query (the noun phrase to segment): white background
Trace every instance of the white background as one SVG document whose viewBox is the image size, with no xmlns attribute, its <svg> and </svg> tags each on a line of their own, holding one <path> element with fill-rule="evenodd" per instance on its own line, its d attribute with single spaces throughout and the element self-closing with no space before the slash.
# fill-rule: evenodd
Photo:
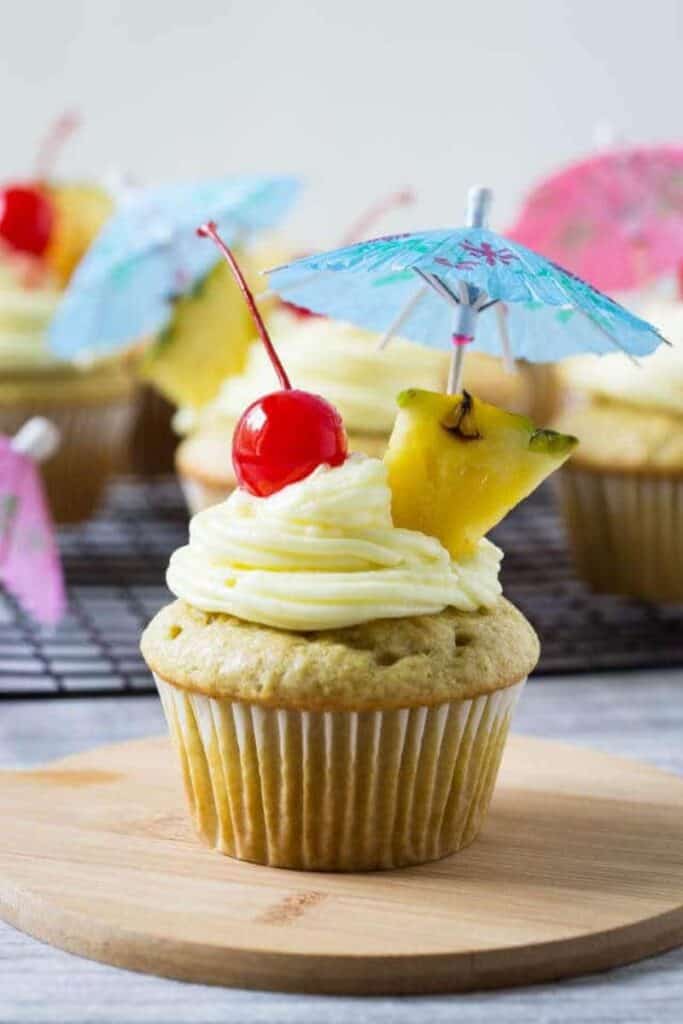
<svg viewBox="0 0 683 1024">
<path fill-rule="evenodd" d="M 0 175 L 17 177 L 29 171 L 38 138 L 50 119 L 68 106 L 80 109 L 86 122 L 64 154 L 59 170 L 93 176 L 117 167 L 146 181 L 236 170 L 295 171 L 308 178 L 310 189 L 292 220 L 293 231 L 309 245 L 331 244 L 363 204 L 396 185 L 411 184 L 420 191 L 419 206 L 384 223 L 387 229 L 445 225 L 460 220 L 466 186 L 476 180 L 493 186 L 497 196 L 494 221 L 502 228 L 533 177 L 592 148 L 596 124 L 605 121 L 628 141 L 680 140 L 683 135 L 683 0 L 410 0 L 323 0 L 319 3 L 275 0 L 232 3 L 211 0 L 0 0 L 0 97 L 2 132 Z"/>
</svg>

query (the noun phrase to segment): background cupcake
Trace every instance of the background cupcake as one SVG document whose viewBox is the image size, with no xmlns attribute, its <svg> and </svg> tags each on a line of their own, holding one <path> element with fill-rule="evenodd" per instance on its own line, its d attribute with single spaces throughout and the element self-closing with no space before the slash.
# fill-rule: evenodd
<svg viewBox="0 0 683 1024">
<path fill-rule="evenodd" d="M 134 382 L 130 357 L 84 362 L 60 362 L 50 354 L 47 342 L 49 327 L 73 273 L 113 209 L 108 192 L 90 183 L 57 183 L 43 178 L 30 183 L 6 186 L 0 194 L 0 432 L 11 434 L 35 414 L 47 417 L 58 426 L 62 440 L 58 450 L 42 467 L 50 503 L 57 522 L 73 522 L 87 517 L 94 511 L 110 473 L 124 465 L 133 411 Z"/>
<path fill-rule="evenodd" d="M 652 601 L 683 601 L 683 305 L 665 307 L 651 306 L 644 312 L 671 342 L 635 365 L 622 355 L 575 360 L 563 368 L 563 382 L 566 388 L 566 408 L 558 422 L 559 428 L 570 430 L 580 438 L 580 448 L 558 476 L 563 511 L 580 574 L 594 589 L 640 597 Z"/>
<path fill-rule="evenodd" d="M 424 350 L 409 342 L 396 341 L 380 352 L 377 337 L 348 325 L 320 317 L 300 318 L 284 309 L 274 314 L 269 322 L 277 346 L 297 385 L 327 398 L 340 410 L 347 428 L 351 450 L 377 456 L 383 454 L 394 421 L 396 393 L 411 384 L 437 390 L 445 378 L 448 357 L 444 353 Z M 230 456 L 234 428 L 244 409 L 272 386 L 272 367 L 262 344 L 256 343 L 250 348 L 244 371 L 225 380 L 216 399 L 197 414 L 184 410 L 177 417 L 178 427 L 188 434 L 178 448 L 176 463 L 180 479 L 191 509 L 197 511 L 227 497 L 237 484 Z"/>
</svg>

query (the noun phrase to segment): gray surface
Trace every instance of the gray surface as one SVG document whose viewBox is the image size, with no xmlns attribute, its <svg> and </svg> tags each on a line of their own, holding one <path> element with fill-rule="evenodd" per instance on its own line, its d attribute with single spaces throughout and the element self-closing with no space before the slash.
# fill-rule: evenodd
<svg viewBox="0 0 683 1024">
<path fill-rule="evenodd" d="M 611 972 L 557 984 L 497 992 L 445 997 L 349 999 L 289 996 L 193 986 L 121 971 L 72 957 L 27 938 L 0 923 L 0 1024 L 115 1022 L 133 1024 L 144 1021 L 249 1024 L 299 1024 L 385 1024 L 495 1021 L 499 1024 L 577 1024 L 587 1022 L 628 1022 L 632 1024 L 667 1024 L 681 1021 L 683 998 L 683 950 Z M 561 739 L 650 761 L 665 769 L 683 773 L 683 671 L 533 681 L 524 696 L 515 727 L 522 733 Z M 116 699 L 0 704 L 0 767 L 11 767 L 33 764 L 102 743 L 161 731 L 162 719 L 155 699 Z"/>
</svg>

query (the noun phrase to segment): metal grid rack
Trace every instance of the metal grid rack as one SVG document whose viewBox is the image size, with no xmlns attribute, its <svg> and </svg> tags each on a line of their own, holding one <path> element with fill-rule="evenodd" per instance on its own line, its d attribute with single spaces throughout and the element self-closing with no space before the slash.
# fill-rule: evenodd
<svg viewBox="0 0 683 1024">
<path fill-rule="evenodd" d="M 116 483 L 101 514 L 85 525 L 60 531 L 60 542 L 69 589 L 69 613 L 55 631 L 42 630 L 30 621 L 6 595 L 0 594 L 0 697 L 28 697 L 152 692 L 154 685 L 138 651 L 141 628 L 169 597 L 162 580 L 170 552 L 186 540 L 187 517 L 180 492 L 173 481 L 145 484 L 126 479 Z M 546 487 L 517 508 L 493 534 L 506 553 L 503 576 L 506 595 L 524 611 L 539 633 L 544 647 L 538 672 L 555 673 L 683 665 L 683 607 L 664 608 L 603 595 L 593 595 L 576 579 L 550 489 Z"/>
</svg>

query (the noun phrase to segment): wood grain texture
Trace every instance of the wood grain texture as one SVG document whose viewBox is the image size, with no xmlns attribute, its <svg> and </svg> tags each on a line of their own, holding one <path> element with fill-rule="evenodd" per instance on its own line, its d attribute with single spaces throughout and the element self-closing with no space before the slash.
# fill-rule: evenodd
<svg viewBox="0 0 683 1024">
<path fill-rule="evenodd" d="M 518 738 L 511 741 L 488 826 L 471 849 L 435 864 L 395 872 L 348 876 L 284 872 L 236 862 L 200 847 L 189 830 L 166 741 L 148 740 L 102 748 L 31 772 L 3 774 L 0 789 L 0 913 L 16 926 L 65 949 L 121 966 L 196 981 L 295 991 L 387 993 L 451 991 L 531 982 L 596 970 L 671 948 L 683 939 L 683 781 L 644 765 L 552 743 Z"/>
<path fill-rule="evenodd" d="M 444 1024 L 530 1024 L 680 1024 L 683 1001 L 683 948 L 614 970 L 534 986 L 451 995 L 385 997 L 336 997 L 274 993 L 190 984 L 119 969 L 71 955 L 29 937 L 0 921 L 0 1024 L 112 1024 L 219 1024 L 230 1020 L 242 1024 Z M 515 726 L 524 733 L 563 740 L 646 761 L 683 775 L 683 669 L 532 679 L 516 716 Z M 54 702 L 12 701 L 0 705 L 0 767 L 32 766 L 104 743 L 159 733 L 164 728 L 161 710 L 155 698 L 62 699 Z"/>
</svg>

